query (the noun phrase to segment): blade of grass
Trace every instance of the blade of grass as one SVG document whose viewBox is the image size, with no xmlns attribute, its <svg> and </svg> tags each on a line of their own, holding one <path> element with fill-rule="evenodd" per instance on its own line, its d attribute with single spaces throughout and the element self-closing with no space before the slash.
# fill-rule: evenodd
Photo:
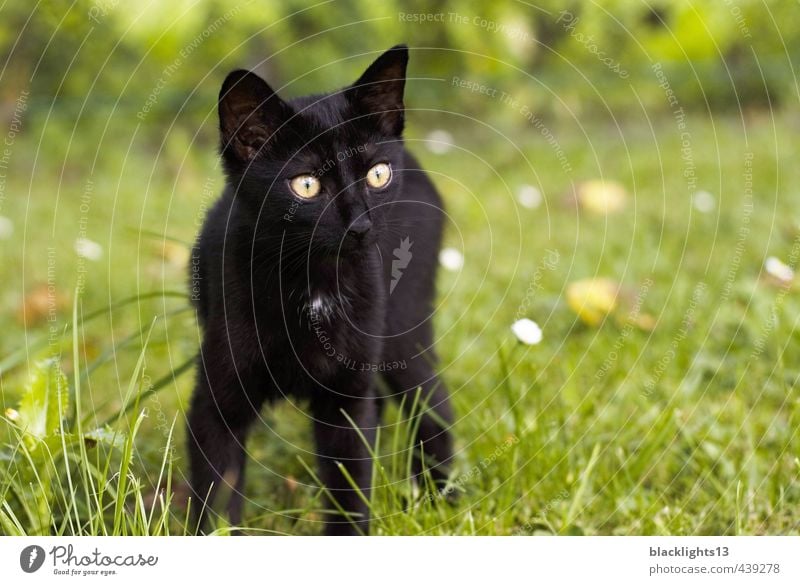
<svg viewBox="0 0 800 585">
<path fill-rule="evenodd" d="M 192 368 L 197 358 L 197 354 L 195 354 L 180 365 L 153 383 L 148 390 L 139 393 L 136 404 L 140 403 L 152 396 L 162 389 L 168 384 L 173 381 Z M 135 404 L 129 404 L 104 421 L 103 425 L 111 425 L 127 414 L 134 408 Z"/>
<path fill-rule="evenodd" d="M 187 293 L 179 291 L 169 291 L 165 290 L 139 294 L 108 305 L 82 316 L 78 323 L 79 327 L 97 318 L 105 315 L 131 304 L 154 298 L 187 298 Z M 50 343 L 50 332 L 31 336 L 24 346 L 8 355 L 0 361 L 0 377 L 4 376 L 23 363 L 27 362 L 29 355 L 38 351 Z M 74 321 L 65 326 L 65 333 L 73 330 L 75 326 Z"/>
<path fill-rule="evenodd" d="M 592 473 L 599 459 L 600 449 L 600 444 L 595 444 L 588 463 L 581 474 L 580 482 L 567 512 L 563 529 L 569 528 L 574 522 L 580 510 L 580 507 L 589 485 Z"/>
<path fill-rule="evenodd" d="M 76 287 L 73 305 L 73 325 L 72 329 L 73 347 L 73 368 L 76 424 L 76 431 L 79 437 L 84 437 L 82 419 L 81 392 L 79 342 L 78 334 L 79 330 L 78 324 L 78 307 L 80 300 L 80 290 Z M 91 510 L 92 506 L 92 498 L 90 497 L 88 467 L 81 466 L 83 480 L 84 492 L 87 510 Z M 82 440 L 78 442 L 81 461 L 88 461 L 85 444 Z"/>
</svg>

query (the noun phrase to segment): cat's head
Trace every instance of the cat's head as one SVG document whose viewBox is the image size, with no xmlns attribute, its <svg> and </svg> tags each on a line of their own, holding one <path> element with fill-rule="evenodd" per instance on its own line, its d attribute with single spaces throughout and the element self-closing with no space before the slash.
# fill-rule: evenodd
<svg viewBox="0 0 800 585">
<path fill-rule="evenodd" d="M 235 70 L 224 82 L 219 99 L 221 150 L 225 170 L 238 198 L 259 224 L 288 235 L 287 246 L 310 245 L 316 251 L 336 254 L 356 252 L 374 244 L 392 201 L 400 191 L 402 181 L 404 108 L 403 97 L 408 57 L 407 47 L 399 45 L 382 54 L 353 85 L 332 93 L 284 100 L 263 80 L 252 72 Z"/>
</svg>

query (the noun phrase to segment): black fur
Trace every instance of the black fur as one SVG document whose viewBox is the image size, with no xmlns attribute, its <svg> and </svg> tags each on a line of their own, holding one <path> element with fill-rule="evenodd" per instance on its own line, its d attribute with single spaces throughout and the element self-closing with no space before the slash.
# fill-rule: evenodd
<svg viewBox="0 0 800 585">
<path fill-rule="evenodd" d="M 423 400 L 436 415 L 422 414 L 418 438 L 435 481 L 443 482 L 453 452 L 448 427 L 453 419 L 446 390 L 434 369 L 432 321 L 436 259 L 440 244 L 443 214 L 437 190 L 402 143 L 404 116 L 403 96 L 408 50 L 399 45 L 381 55 L 355 84 L 339 92 L 284 101 L 258 76 L 246 71 L 232 72 L 224 82 L 219 101 L 222 157 L 228 181 L 223 194 L 209 213 L 192 254 L 192 292 L 203 334 L 196 384 L 188 419 L 191 484 L 198 527 L 204 526 L 203 501 L 211 507 L 217 486 L 224 481 L 233 487 L 228 509 L 231 523 L 240 524 L 246 436 L 263 403 L 289 395 L 308 400 L 322 481 L 347 515 L 330 513 L 326 518 L 327 534 L 368 533 L 369 510 L 336 465 L 341 462 L 368 498 L 371 480 L 371 462 L 367 447 L 342 412 L 347 413 L 369 442 L 373 441 L 380 410 L 376 381 L 380 375 L 394 398 L 411 397 L 421 387 Z M 290 178 L 311 173 L 321 181 L 324 192 L 313 200 L 300 200 L 289 188 Z M 364 180 L 369 167 L 380 162 L 390 162 L 393 180 L 383 189 L 371 189 Z M 415 474 L 423 468 L 417 456 Z"/>
</svg>

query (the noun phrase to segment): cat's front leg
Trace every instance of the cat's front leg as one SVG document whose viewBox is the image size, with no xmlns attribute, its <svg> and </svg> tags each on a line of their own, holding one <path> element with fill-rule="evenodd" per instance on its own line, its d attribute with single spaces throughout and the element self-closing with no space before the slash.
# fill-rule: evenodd
<svg viewBox="0 0 800 585">
<path fill-rule="evenodd" d="M 314 418 L 314 431 L 321 478 L 329 496 L 327 508 L 325 531 L 326 535 L 367 535 L 369 530 L 369 505 L 372 476 L 372 462 L 370 451 L 374 445 L 378 417 L 372 374 L 360 373 L 336 388 L 320 388 L 311 401 L 312 414 Z"/>
<path fill-rule="evenodd" d="M 208 517 L 213 512 L 215 496 L 224 483 L 231 491 L 228 507 L 230 523 L 234 526 L 241 525 L 245 459 L 245 442 L 249 429 L 257 417 L 265 396 L 262 387 L 266 376 L 259 364 L 250 362 L 234 364 L 229 356 L 228 341 L 206 334 L 198 360 L 198 375 L 187 419 L 187 440 L 190 458 L 190 485 L 194 499 L 192 506 L 193 522 L 197 531 L 202 532 L 206 526 Z"/>
</svg>

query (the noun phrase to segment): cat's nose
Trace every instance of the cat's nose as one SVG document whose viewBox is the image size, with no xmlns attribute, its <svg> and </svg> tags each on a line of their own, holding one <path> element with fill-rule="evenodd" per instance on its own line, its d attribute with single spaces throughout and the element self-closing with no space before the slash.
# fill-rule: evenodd
<svg viewBox="0 0 800 585">
<path fill-rule="evenodd" d="M 372 229 L 372 222 L 367 216 L 361 216 L 348 227 L 347 235 L 350 237 L 360 241 Z"/>
</svg>

